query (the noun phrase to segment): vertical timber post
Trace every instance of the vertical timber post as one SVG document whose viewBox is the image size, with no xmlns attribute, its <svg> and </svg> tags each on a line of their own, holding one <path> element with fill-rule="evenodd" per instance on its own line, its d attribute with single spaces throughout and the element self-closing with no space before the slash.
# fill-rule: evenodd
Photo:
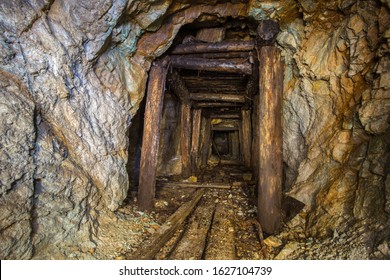
<svg viewBox="0 0 390 280">
<path fill-rule="evenodd" d="M 251 146 L 252 142 L 251 129 L 251 114 L 250 110 L 244 109 L 241 111 L 242 119 L 242 142 L 243 160 L 244 164 L 247 168 L 251 166 Z"/>
<path fill-rule="evenodd" d="M 270 20 L 260 22 L 257 31 L 257 48 L 259 64 L 259 108 L 258 126 L 259 132 L 259 169 L 258 192 L 258 217 L 263 229 L 266 233 L 271 234 L 279 230 L 281 222 L 282 174 L 282 127 L 281 123 L 282 115 L 283 73 L 283 66 L 279 49 L 273 46 L 277 34 L 279 30 L 278 23 Z"/>
<path fill-rule="evenodd" d="M 237 130 L 236 130 L 231 133 L 232 143 L 232 156 L 238 163 L 239 161 L 240 148 L 239 143 L 239 134 Z"/>
<path fill-rule="evenodd" d="M 204 137 L 202 138 L 203 142 L 202 144 L 201 159 L 201 166 L 202 168 L 206 167 L 208 162 L 209 156 L 210 147 L 211 137 L 211 121 L 210 116 L 204 116 L 203 120 L 205 124 L 204 125 Z"/>
<path fill-rule="evenodd" d="M 192 131 L 191 152 L 191 163 L 192 173 L 193 175 L 197 173 L 198 169 L 199 148 L 199 144 L 200 138 L 201 127 L 202 109 L 193 109 L 193 114 Z"/>
<path fill-rule="evenodd" d="M 160 130 L 164 95 L 168 61 L 164 59 L 153 62 L 149 75 L 146 102 L 144 121 L 144 125 L 140 167 L 140 173 L 138 197 L 139 208 L 143 211 L 145 210 L 150 211 L 153 207 L 153 201 L 155 194 L 156 171 L 157 165 L 157 160 L 159 144 Z"/>
<path fill-rule="evenodd" d="M 258 179 L 259 165 L 258 163 L 259 159 L 258 151 L 259 147 L 259 123 L 258 125 L 259 119 L 259 108 L 258 110 L 259 104 L 259 96 L 257 93 L 253 98 L 253 102 L 252 123 L 253 130 L 252 151 L 252 162 L 253 176 Z"/>
<path fill-rule="evenodd" d="M 182 177 L 187 179 L 191 173 L 191 159 L 190 161 L 191 156 L 190 152 L 191 142 L 191 104 L 189 100 L 183 100 L 181 104 L 181 143 Z"/>
</svg>

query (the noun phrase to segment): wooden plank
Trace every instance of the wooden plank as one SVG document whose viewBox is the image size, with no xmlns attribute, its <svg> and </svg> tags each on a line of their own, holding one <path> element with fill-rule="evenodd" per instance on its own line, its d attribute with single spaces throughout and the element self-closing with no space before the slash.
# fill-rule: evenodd
<svg viewBox="0 0 390 280">
<path fill-rule="evenodd" d="M 203 82 L 199 80 L 199 83 L 195 85 L 188 85 L 187 87 L 190 93 L 197 93 L 218 94 L 223 94 L 240 95 L 244 96 L 246 95 L 246 91 L 245 87 L 243 87 L 235 85 L 222 85 L 214 84 L 210 83 L 210 85 L 203 84 Z"/>
<path fill-rule="evenodd" d="M 213 201 L 202 199 L 192 215 L 188 223 L 187 229 L 182 238 L 177 245 L 175 249 L 170 256 L 169 259 L 178 260 L 198 260 L 202 259 L 206 245 L 208 232 L 209 233 L 212 220 L 215 210 L 215 205 Z"/>
<path fill-rule="evenodd" d="M 225 58 L 247 58 L 250 56 L 250 52 L 246 51 L 237 51 L 233 52 L 229 52 L 209 53 L 203 53 L 189 54 L 185 54 L 186 57 L 197 57 L 214 59 Z"/>
<path fill-rule="evenodd" d="M 159 139 L 163 104 L 163 100 L 167 70 L 167 60 L 156 60 L 150 71 L 149 76 L 146 98 L 146 103 L 144 119 L 144 125 L 142 145 L 140 168 L 140 173 L 138 199 L 139 209 L 143 211 L 153 209 L 153 201 L 155 194 L 155 186 L 158 150 L 159 146 Z"/>
<path fill-rule="evenodd" d="M 230 189 L 231 187 L 231 185 L 227 183 L 200 183 L 182 182 L 166 182 L 161 184 L 162 187 L 173 187 L 192 188 L 204 188 L 223 189 Z"/>
<path fill-rule="evenodd" d="M 185 203 L 173 214 L 169 217 L 166 221 L 156 232 L 147 243 L 142 245 L 141 249 L 134 254 L 126 257 L 129 259 L 138 260 L 152 260 L 157 253 L 172 236 L 175 232 L 184 222 L 202 197 L 205 191 L 204 189 L 199 189 L 194 193 L 193 198 L 189 201 Z"/>
<path fill-rule="evenodd" d="M 212 228 L 209 237 L 209 241 L 206 248 L 205 257 L 206 260 L 232 260 L 236 259 L 235 240 L 234 215 L 233 210 L 226 207 L 231 207 L 218 202 L 216 209 L 213 220 Z"/>
<path fill-rule="evenodd" d="M 224 87 L 219 88 L 216 86 L 205 87 L 202 85 L 203 86 L 193 87 L 188 87 L 188 89 L 191 93 L 212 94 L 227 95 L 246 96 L 246 92 L 245 89 L 241 89 L 237 87 L 232 86 L 228 88 L 224 88 Z M 242 102 L 242 98 L 238 98 L 240 99 L 238 100 Z M 240 103 L 237 101 L 232 101 L 235 102 Z"/>
<path fill-rule="evenodd" d="M 241 163 L 237 160 L 231 159 L 232 160 L 226 159 L 221 159 L 220 162 L 220 164 L 225 165 L 238 165 Z"/>
<path fill-rule="evenodd" d="M 169 85 L 175 95 L 179 97 L 180 101 L 181 100 L 189 101 L 190 95 L 185 82 L 176 71 L 173 70 L 171 74 L 169 75 L 168 79 Z"/>
<path fill-rule="evenodd" d="M 191 133 L 192 135 L 191 126 L 191 104 L 187 101 L 183 101 L 181 104 L 181 150 L 182 172 L 182 178 L 188 178 L 191 174 L 191 159 L 190 161 L 191 155 Z"/>
<path fill-rule="evenodd" d="M 240 150 L 239 143 L 239 135 L 238 131 L 235 131 L 231 133 L 232 143 L 232 157 L 238 161 L 239 159 L 239 152 L 240 154 L 239 148 Z"/>
<path fill-rule="evenodd" d="M 246 60 L 242 60 L 238 62 L 226 59 L 217 60 L 213 59 L 199 58 L 187 58 L 184 56 L 170 56 L 171 64 L 172 67 L 177 68 L 194 70 L 205 71 L 221 72 L 230 73 L 236 73 L 248 75 L 252 75 L 252 64 Z"/>
<path fill-rule="evenodd" d="M 194 76 L 193 74 L 191 75 L 183 75 L 183 79 L 186 81 L 191 81 L 195 82 L 200 81 L 204 81 L 206 82 L 211 80 L 213 81 L 217 79 L 226 81 L 228 83 L 238 83 L 243 81 L 245 77 L 242 77 L 242 75 L 233 74 L 225 73 L 215 73 L 217 74 L 211 76 L 205 74 L 199 73 L 199 75 Z"/>
<path fill-rule="evenodd" d="M 198 170 L 199 149 L 200 142 L 201 124 L 202 113 L 202 109 L 194 109 L 193 112 L 192 132 L 191 149 L 191 162 L 192 174 L 196 174 Z"/>
<path fill-rule="evenodd" d="M 259 121 L 260 117 L 259 108 L 259 96 L 258 94 L 253 97 L 252 123 L 252 127 L 254 128 L 252 131 L 253 135 L 252 144 L 252 169 L 254 177 L 254 178 L 258 178 L 259 166 L 258 164 L 259 160 L 259 151 L 258 153 L 259 147 Z"/>
<path fill-rule="evenodd" d="M 182 44 L 177 46 L 172 50 L 172 54 L 179 54 L 202 53 L 216 53 L 225 52 L 246 51 L 250 51 L 255 48 L 255 44 L 253 40 L 249 41 L 239 41 L 229 42 L 207 43 L 196 43 Z"/>
<path fill-rule="evenodd" d="M 225 131 L 229 132 L 230 131 L 235 131 L 239 130 L 239 126 L 212 126 L 212 131 Z"/>
<path fill-rule="evenodd" d="M 204 28 L 197 31 L 196 38 L 197 39 L 202 41 L 211 43 L 220 42 L 224 39 L 225 35 L 225 28 L 223 27 L 218 27 L 214 28 Z"/>
<path fill-rule="evenodd" d="M 242 144 L 243 146 L 241 147 L 243 155 L 243 160 L 244 164 L 247 168 L 251 166 L 251 146 L 252 142 L 251 127 L 251 111 L 249 110 L 242 110 L 241 112 L 242 116 L 241 121 L 242 119 L 242 136 L 243 134 Z"/>
<path fill-rule="evenodd" d="M 222 94 L 202 93 L 191 93 L 191 95 L 190 95 L 192 100 L 201 101 L 207 101 L 226 102 L 230 102 L 245 103 L 245 96 L 240 95 L 228 94 Z"/>
<path fill-rule="evenodd" d="M 203 124 L 204 122 L 204 127 L 202 140 L 201 155 L 201 167 L 203 168 L 207 166 L 207 164 L 209 157 L 211 145 L 211 122 L 210 118 L 205 116 L 202 120 Z"/>
<path fill-rule="evenodd" d="M 194 107 L 201 108 L 205 108 L 222 107 L 237 107 L 242 106 L 242 104 L 226 102 L 198 102 L 194 104 Z"/>
<path fill-rule="evenodd" d="M 219 114 L 215 113 L 217 114 L 212 114 L 211 117 L 213 119 L 240 119 L 241 117 L 242 116 L 238 113 L 226 113 L 228 114 L 220 113 Z"/>
<path fill-rule="evenodd" d="M 280 52 L 278 48 L 271 46 L 265 46 L 258 49 L 258 54 L 260 63 L 259 70 L 260 75 L 259 86 L 260 97 L 259 100 L 259 117 L 258 121 L 259 137 L 259 168 L 258 197 L 258 215 L 259 221 L 266 233 L 272 234 L 280 228 L 281 222 L 282 177 L 283 179 L 282 164 L 283 159 L 282 152 L 282 127 L 281 123 L 282 117 L 282 107 L 281 109 L 283 90 L 283 69 Z"/>
</svg>

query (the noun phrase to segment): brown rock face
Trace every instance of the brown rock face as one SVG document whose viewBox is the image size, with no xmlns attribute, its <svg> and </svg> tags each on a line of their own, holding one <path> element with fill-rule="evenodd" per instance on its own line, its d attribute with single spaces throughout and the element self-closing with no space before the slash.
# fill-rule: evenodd
<svg viewBox="0 0 390 280">
<path fill-rule="evenodd" d="M 228 18 L 273 19 L 282 23 L 277 42 L 285 62 L 283 109 L 283 154 L 285 166 L 285 191 L 307 205 L 307 233 L 322 236 L 342 231 L 354 223 L 385 223 L 390 213 L 389 167 L 390 63 L 389 53 L 390 37 L 389 1 L 314 1 L 310 0 L 268 1 L 204 1 L 69 0 L 3 1 L 0 11 L 0 259 L 21 259 L 36 258 L 65 258 L 59 253 L 64 246 L 75 246 L 83 251 L 93 250 L 99 237 L 98 222 L 111 219 L 110 211 L 116 211 L 127 197 L 129 182 L 127 167 L 129 142 L 127 132 L 144 96 L 148 73 L 152 60 L 162 55 L 170 46 L 182 26 L 200 20 L 224 20 Z M 170 140 L 161 141 L 163 147 Z"/>
<path fill-rule="evenodd" d="M 1 207 L 0 216 L 1 233 L 0 238 L 0 242 L 1 258 L 30 258 L 32 254 L 31 234 L 32 230 L 30 222 L 33 214 L 34 174 L 34 158 L 31 156 L 35 149 L 34 142 L 36 138 L 34 123 L 34 117 L 35 105 L 26 87 L 13 76 L 0 70 L 0 133 L 1 137 L 0 156 L 0 168 L 1 172 L 0 191 L 0 203 Z"/>
</svg>

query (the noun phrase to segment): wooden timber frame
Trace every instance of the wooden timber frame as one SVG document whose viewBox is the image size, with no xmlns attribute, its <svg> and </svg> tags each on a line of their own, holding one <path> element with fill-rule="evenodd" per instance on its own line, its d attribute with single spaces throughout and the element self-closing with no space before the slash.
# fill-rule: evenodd
<svg viewBox="0 0 390 280">
<path fill-rule="evenodd" d="M 146 98 L 146 102 L 144 120 L 144 126 L 141 155 L 138 200 L 139 206 L 141 210 L 151 210 L 153 206 L 153 199 L 155 195 L 155 189 L 159 142 L 160 130 L 162 116 L 163 100 L 165 89 L 166 77 L 169 63 L 167 59 L 161 59 L 155 61 L 152 66 L 149 74 L 149 78 Z"/>
<path fill-rule="evenodd" d="M 257 43 L 256 48 L 258 56 L 259 66 L 259 93 L 256 128 L 259 132 L 258 166 L 259 164 L 258 183 L 258 219 L 263 228 L 266 233 L 271 234 L 279 230 L 281 223 L 281 209 L 283 168 L 282 143 L 282 108 L 283 82 L 283 66 L 281 59 L 280 51 L 277 47 L 273 46 L 279 29 L 278 23 L 270 20 L 261 21 L 257 29 Z"/>
<path fill-rule="evenodd" d="M 240 119 L 239 129 L 234 137 L 239 139 L 239 147 L 244 165 L 254 168 L 254 172 L 258 182 L 258 219 L 265 233 L 271 234 L 279 230 L 281 221 L 282 173 L 282 131 L 281 120 L 282 116 L 283 68 L 279 49 L 274 46 L 276 36 L 280 29 L 276 22 L 270 20 L 260 21 L 257 30 L 257 36 L 256 40 L 245 42 L 189 43 L 177 46 L 171 51 L 171 55 L 155 61 L 150 70 L 147 88 L 143 138 L 142 146 L 138 200 L 140 210 L 152 211 L 155 192 L 157 160 L 164 93 L 167 77 L 172 91 L 180 99 L 181 131 L 182 178 L 187 178 L 198 171 L 199 166 L 205 167 L 209 158 L 212 132 L 211 119 L 219 116 L 214 112 L 210 114 L 209 108 L 233 108 L 238 106 L 242 108 L 239 114 L 235 113 L 220 118 Z M 175 69 L 207 71 L 251 77 L 247 85 L 246 95 L 227 93 L 223 95 L 217 93 L 199 92 L 191 92 L 187 89 L 186 84 Z M 258 63 L 251 63 L 244 58 L 249 54 L 257 58 Z M 248 108 L 247 100 L 252 99 L 252 109 Z M 234 153 L 239 154 L 236 145 Z M 173 67 L 170 75 L 166 74 Z"/>
</svg>

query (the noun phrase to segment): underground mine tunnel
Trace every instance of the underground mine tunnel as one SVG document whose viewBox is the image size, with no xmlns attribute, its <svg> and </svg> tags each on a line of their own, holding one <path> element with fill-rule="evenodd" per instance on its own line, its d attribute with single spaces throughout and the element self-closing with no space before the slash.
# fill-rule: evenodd
<svg viewBox="0 0 390 280">
<path fill-rule="evenodd" d="M 0 122 L 0 258 L 5 259 L 369 259 L 390 259 L 389 213 L 390 209 L 389 81 L 390 3 L 384 0 L 354 1 L 323 1 L 301 0 L 274 1 L 218 0 L 117 1 L 113 0 L 56 1 L 9 1 L 0 5 Z"/>
</svg>

